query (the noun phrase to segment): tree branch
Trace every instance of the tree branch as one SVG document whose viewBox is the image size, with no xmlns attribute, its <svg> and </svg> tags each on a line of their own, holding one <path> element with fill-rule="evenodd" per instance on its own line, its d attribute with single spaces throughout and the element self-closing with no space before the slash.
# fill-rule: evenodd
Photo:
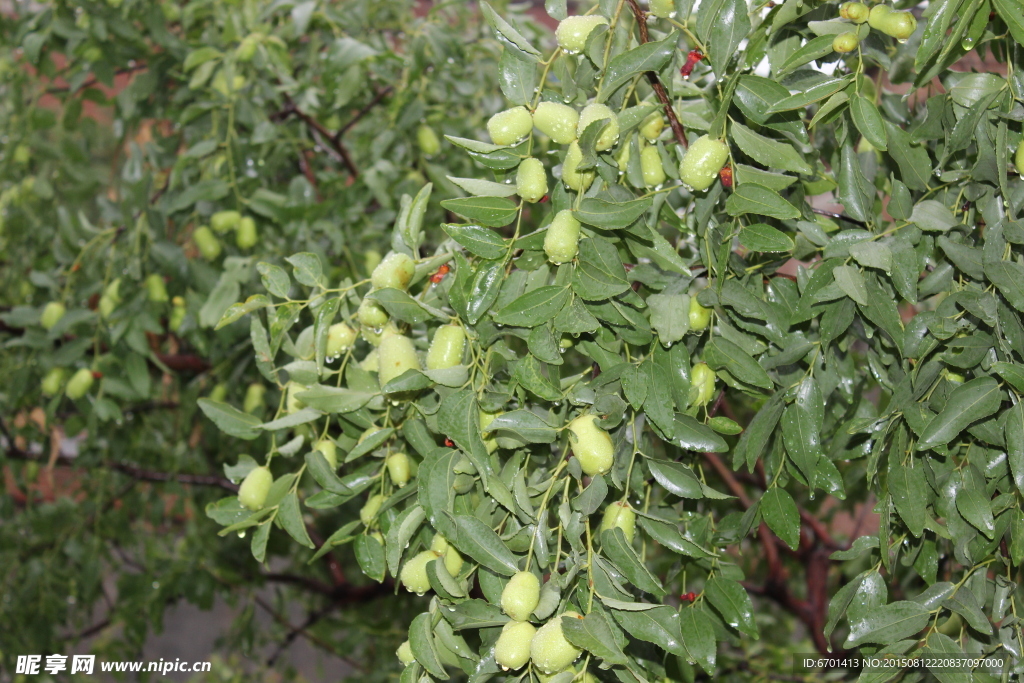
<svg viewBox="0 0 1024 683">
<path fill-rule="evenodd" d="M 374 107 L 378 104 L 389 94 L 393 91 L 394 87 L 389 85 L 379 90 L 372 100 L 360 110 L 344 125 L 339 130 L 331 139 L 337 141 L 354 126 Z"/>
<path fill-rule="evenodd" d="M 337 160 L 344 164 L 352 177 L 359 177 L 359 171 L 345 146 L 338 137 L 333 136 L 319 121 L 299 109 L 289 95 L 284 94 L 286 104 L 284 108 L 272 115 L 271 120 L 281 121 L 291 116 L 296 116 L 305 123 L 317 144 L 326 150 Z"/>
<path fill-rule="evenodd" d="M 646 75 L 656 95 L 663 106 L 676 141 L 685 149 L 688 145 L 684 130 L 677 117 L 666 90 L 655 72 L 649 70 Z M 640 7 L 636 0 L 627 0 L 638 25 L 640 37 L 639 43 L 643 44 L 649 42 L 645 13 Z"/>
</svg>

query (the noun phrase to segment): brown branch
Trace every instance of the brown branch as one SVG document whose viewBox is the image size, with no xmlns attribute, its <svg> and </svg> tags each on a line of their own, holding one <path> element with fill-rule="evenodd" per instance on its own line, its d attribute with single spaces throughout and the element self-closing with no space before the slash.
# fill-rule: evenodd
<svg viewBox="0 0 1024 683">
<path fill-rule="evenodd" d="M 147 69 L 148 65 L 144 63 L 140 63 L 133 66 L 120 69 L 115 72 L 115 76 L 128 74 Z M 66 86 L 55 86 L 45 89 L 44 94 L 55 94 L 67 92 L 71 90 L 70 85 Z M 77 87 L 74 92 L 77 93 L 98 83 L 100 81 L 94 76 L 89 79 Z"/>
<path fill-rule="evenodd" d="M 664 108 L 676 141 L 685 149 L 688 145 L 684 130 L 676 115 L 666 90 L 655 72 L 649 70 L 646 75 L 654 91 Z M 646 16 L 636 0 L 627 0 L 638 25 L 641 45 L 649 41 L 646 20 Z"/>
<path fill-rule="evenodd" d="M 374 107 L 378 104 L 389 94 L 393 91 L 393 86 L 390 85 L 378 91 L 372 100 L 355 114 L 346 124 L 345 123 L 331 139 L 338 140 L 353 127 Z"/>
<path fill-rule="evenodd" d="M 286 104 L 284 108 L 272 115 L 271 120 L 282 121 L 294 115 L 304 122 L 318 145 L 330 153 L 332 157 L 344 164 L 352 177 L 358 177 L 359 171 L 352 159 L 347 149 L 340 139 L 336 139 L 321 123 L 311 116 L 301 111 L 295 104 L 288 94 L 284 94 Z"/>
</svg>

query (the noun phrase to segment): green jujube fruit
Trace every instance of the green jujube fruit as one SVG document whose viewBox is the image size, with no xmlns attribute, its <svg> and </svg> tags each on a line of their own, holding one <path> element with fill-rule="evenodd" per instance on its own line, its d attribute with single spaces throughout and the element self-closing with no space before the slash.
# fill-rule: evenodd
<svg viewBox="0 0 1024 683">
<path fill-rule="evenodd" d="M 834 51 L 840 53 L 850 53 L 857 49 L 859 44 L 859 40 L 856 33 L 852 32 L 846 32 L 835 36 L 832 46 Z"/>
<path fill-rule="evenodd" d="M 328 358 L 335 358 L 352 347 L 356 340 L 356 332 L 348 324 L 339 322 L 332 325 L 328 330 L 328 335 L 326 344 L 325 353 Z"/>
<path fill-rule="evenodd" d="M 222 248 L 220 243 L 208 226 L 201 226 L 192 233 L 193 241 L 204 259 L 209 261 L 213 261 L 221 254 Z"/>
<path fill-rule="evenodd" d="M 337 446 L 333 440 L 326 438 L 316 442 L 313 449 L 322 453 L 325 459 L 331 467 L 332 469 L 336 469 L 338 465 L 337 452 Z"/>
<path fill-rule="evenodd" d="M 285 388 L 287 393 L 286 400 L 285 410 L 287 414 L 294 414 L 306 406 L 296 395 L 307 390 L 309 386 L 303 385 L 293 380 L 288 382 Z"/>
<path fill-rule="evenodd" d="M 224 402 L 227 397 L 228 389 L 227 384 L 219 383 L 212 389 L 209 395 L 210 400 L 218 402 Z"/>
<path fill-rule="evenodd" d="M 688 316 L 689 327 L 691 331 L 700 331 L 706 328 L 710 322 L 712 313 L 711 309 L 706 308 L 698 303 L 696 296 L 691 296 L 689 301 Z"/>
<path fill-rule="evenodd" d="M 371 282 L 374 289 L 393 288 L 406 291 L 415 273 L 415 263 L 411 257 L 401 252 L 390 252 L 375 268 L 371 276 Z"/>
<path fill-rule="evenodd" d="M 464 328 L 459 325 L 444 325 L 437 329 L 428 351 L 426 359 L 426 366 L 428 370 L 434 370 L 451 368 L 461 363 L 465 346 L 466 337 Z"/>
<path fill-rule="evenodd" d="M 516 178 L 516 192 L 525 202 L 535 203 L 541 200 L 548 192 L 548 188 L 546 172 L 541 161 L 533 157 L 529 157 L 521 162 L 518 168 Z"/>
<path fill-rule="evenodd" d="M 691 385 L 689 393 L 690 405 L 704 406 L 714 397 L 716 377 L 715 373 L 706 363 L 697 363 L 692 366 L 691 371 Z"/>
<path fill-rule="evenodd" d="M 534 124 L 530 111 L 521 105 L 495 114 L 487 121 L 487 129 L 493 144 L 504 146 L 515 144 L 527 136 L 532 130 Z"/>
<path fill-rule="evenodd" d="M 608 20 L 604 17 L 599 15 L 591 15 L 587 16 L 570 16 L 560 21 L 555 33 L 556 41 L 560 48 L 570 54 L 576 54 L 582 51 L 591 32 L 597 27 L 603 24 L 608 24 Z"/>
<path fill-rule="evenodd" d="M 860 2 L 844 2 L 840 7 L 840 16 L 857 24 L 861 24 L 868 21 L 870 10 L 867 5 Z"/>
<path fill-rule="evenodd" d="M 607 473 L 613 465 L 614 447 L 611 437 L 608 433 L 595 424 L 599 416 L 588 414 L 576 418 L 568 424 L 568 428 L 575 438 L 572 442 L 572 449 L 584 473 L 590 476 Z"/>
<path fill-rule="evenodd" d="M 527 621 L 539 604 L 540 584 L 538 577 L 530 571 L 521 571 L 513 575 L 502 591 L 500 602 L 503 611 L 515 621 Z"/>
<path fill-rule="evenodd" d="M 243 410 L 247 413 L 254 413 L 264 406 L 264 396 L 267 388 L 262 384 L 258 382 L 254 382 L 249 385 L 246 390 L 243 401 Z"/>
<path fill-rule="evenodd" d="M 260 466 L 250 471 L 243 480 L 238 492 L 239 503 L 244 507 L 252 511 L 256 511 L 263 508 L 273 481 L 273 477 L 268 467 Z"/>
<path fill-rule="evenodd" d="M 481 432 L 484 436 L 483 440 L 488 453 L 492 453 L 499 448 L 497 442 L 495 435 L 487 436 L 486 435 L 489 426 L 502 412 L 491 413 L 479 410 L 479 424 Z"/>
<path fill-rule="evenodd" d="M 444 554 L 444 559 L 443 561 L 445 568 L 451 576 L 456 577 L 458 576 L 464 563 L 464 560 L 459 552 L 453 547 L 449 545 Z"/>
<path fill-rule="evenodd" d="M 263 33 L 253 33 L 245 37 L 238 46 L 235 51 L 235 56 L 238 61 L 243 63 L 251 61 L 254 56 L 258 46 L 263 38 Z"/>
<path fill-rule="evenodd" d="M 210 226 L 214 232 L 221 233 L 225 233 L 238 227 L 242 217 L 240 211 L 230 210 L 220 211 L 213 214 L 210 219 Z"/>
<path fill-rule="evenodd" d="M 255 221 L 251 216 L 246 216 L 241 219 L 238 225 L 236 235 L 236 245 L 241 249 L 250 249 L 256 245 L 258 241 L 258 235 Z"/>
<path fill-rule="evenodd" d="M 709 188 L 728 159 L 729 149 L 727 145 L 721 141 L 706 135 L 699 138 L 691 144 L 684 157 L 679 169 L 680 179 L 686 186 L 695 191 L 703 191 Z"/>
<path fill-rule="evenodd" d="M 368 527 L 374 524 L 378 512 L 384 500 L 383 494 L 374 494 L 369 497 L 359 512 L 360 521 Z"/>
<path fill-rule="evenodd" d="M 619 123 L 618 118 L 614 111 L 605 104 L 593 103 L 586 106 L 580 114 L 577 126 L 577 137 L 583 134 L 587 127 L 596 121 L 608 121 L 595 144 L 595 149 L 600 152 L 611 148 L 617 142 L 619 135 Z"/>
<path fill-rule="evenodd" d="M 382 327 L 373 328 L 363 327 L 361 330 L 362 337 L 373 346 L 379 346 L 382 340 L 387 337 L 400 333 L 395 324 L 389 321 Z"/>
<path fill-rule="evenodd" d="M 671 18 L 675 16 L 676 10 L 674 0 L 650 0 L 650 14 L 659 18 Z"/>
<path fill-rule="evenodd" d="M 642 136 L 649 141 L 654 141 L 659 137 L 664 127 L 664 120 L 660 111 L 656 111 L 649 115 L 642 123 L 639 130 Z"/>
<path fill-rule="evenodd" d="M 399 580 L 408 591 L 420 595 L 425 594 L 430 588 L 426 566 L 430 562 L 440 557 L 440 553 L 430 550 L 425 550 L 410 558 L 403 567 L 399 575 Z"/>
<path fill-rule="evenodd" d="M 1024 138 L 1023 136 L 1020 142 L 1019 142 L 1015 152 L 1014 161 L 1017 173 L 1024 179 Z"/>
<path fill-rule="evenodd" d="M 908 11 L 892 11 L 884 17 L 879 28 L 882 32 L 902 42 L 907 40 L 915 32 L 917 25 L 917 21 L 914 15 Z"/>
<path fill-rule="evenodd" d="M 44 330 L 49 330 L 56 325 L 65 314 L 66 310 L 65 306 L 59 302 L 49 302 L 44 307 L 40 317 L 40 324 Z"/>
<path fill-rule="evenodd" d="M 576 170 L 583 158 L 582 152 L 577 142 L 573 141 L 569 146 L 566 155 L 562 168 L 562 180 L 569 188 L 579 192 L 585 192 L 591 185 L 595 177 L 595 171 L 592 170 L 580 172 Z"/>
<path fill-rule="evenodd" d="M 48 371 L 41 383 L 41 391 L 44 396 L 54 396 L 58 394 L 66 376 L 66 372 L 64 368 L 55 367 Z"/>
<path fill-rule="evenodd" d="M 402 452 L 396 452 L 387 456 L 385 462 L 391 481 L 401 489 L 409 482 L 411 474 L 410 462 L 408 456 Z"/>
<path fill-rule="evenodd" d="M 383 339 L 378 349 L 379 380 L 381 387 L 411 369 L 421 370 L 421 367 L 413 343 L 408 337 L 400 334 L 394 334 Z"/>
<path fill-rule="evenodd" d="M 533 114 L 533 125 L 557 144 L 568 144 L 576 140 L 576 132 L 579 116 L 575 109 L 569 106 L 554 102 L 541 102 Z"/>
<path fill-rule="evenodd" d="M 415 661 L 415 658 L 412 652 L 410 642 L 407 640 L 400 645 L 396 651 L 396 655 L 403 666 L 407 666 Z"/>
<path fill-rule="evenodd" d="M 163 277 L 158 274 L 155 273 L 148 275 L 145 281 L 145 287 L 147 291 L 148 300 L 154 303 L 164 303 L 169 301 L 169 295 Z"/>
<path fill-rule="evenodd" d="M 434 551 L 440 555 L 446 552 L 449 546 L 447 540 L 440 534 L 435 533 L 432 538 L 431 541 L 430 549 Z"/>
<path fill-rule="evenodd" d="M 666 180 L 666 175 L 657 146 L 647 146 L 642 150 L 640 159 L 642 175 L 644 182 L 647 187 L 656 187 L 662 184 Z"/>
<path fill-rule="evenodd" d="M 868 22 L 870 27 L 883 32 L 883 27 L 888 17 L 893 11 L 888 5 L 880 4 L 871 8 L 869 13 Z"/>
<path fill-rule="evenodd" d="M 617 527 L 622 530 L 627 542 L 632 543 L 635 535 L 636 519 L 636 513 L 626 501 L 617 501 L 610 504 L 605 510 L 600 528 L 601 532 L 613 529 Z"/>
<path fill-rule="evenodd" d="M 389 321 L 388 312 L 376 302 L 369 299 L 363 299 L 361 302 L 357 311 L 357 319 L 362 326 L 372 328 L 382 328 Z"/>
<path fill-rule="evenodd" d="M 495 662 L 505 671 L 518 669 L 525 665 L 530 659 L 531 653 L 531 643 L 537 631 L 532 624 L 522 621 L 512 621 L 505 624 L 499 637 L 495 644 L 494 653 Z"/>
<path fill-rule="evenodd" d="M 83 368 L 77 371 L 68 382 L 65 388 L 65 395 L 72 400 L 78 400 L 87 394 L 91 388 L 94 382 L 93 372 L 89 369 Z"/>
<path fill-rule="evenodd" d="M 550 262 L 556 265 L 572 261 L 578 255 L 578 244 L 580 236 L 581 225 L 571 210 L 565 209 L 556 214 L 546 232 L 543 247 Z"/>
<path fill-rule="evenodd" d="M 427 156 L 432 156 L 436 154 L 440 151 L 441 145 L 439 138 L 433 129 L 426 125 L 421 125 L 417 130 L 417 143 L 422 153 Z"/>
<path fill-rule="evenodd" d="M 570 617 L 582 619 L 581 615 L 573 611 L 567 611 L 552 618 L 537 631 L 531 643 L 531 657 L 534 666 L 544 673 L 553 674 L 562 671 L 570 666 L 581 655 L 581 650 L 565 639 L 561 625 L 563 617 Z"/>
</svg>

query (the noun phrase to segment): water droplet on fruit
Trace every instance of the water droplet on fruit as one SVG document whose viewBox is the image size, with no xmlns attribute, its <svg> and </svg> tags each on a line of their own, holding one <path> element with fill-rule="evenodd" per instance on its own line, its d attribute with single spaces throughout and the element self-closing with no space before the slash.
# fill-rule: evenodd
<svg viewBox="0 0 1024 683">
<path fill-rule="evenodd" d="M 245 530 L 237 532 L 237 534 L 238 538 L 243 539 L 245 538 L 246 534 Z"/>
</svg>

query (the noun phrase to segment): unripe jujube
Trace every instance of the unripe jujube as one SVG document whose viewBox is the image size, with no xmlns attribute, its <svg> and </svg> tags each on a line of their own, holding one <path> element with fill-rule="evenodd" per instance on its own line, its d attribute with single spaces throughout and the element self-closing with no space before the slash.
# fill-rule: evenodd
<svg viewBox="0 0 1024 683">
<path fill-rule="evenodd" d="M 220 255 L 222 248 L 220 243 L 208 226 L 201 226 L 193 232 L 192 239 L 204 259 L 210 261 L 214 260 Z"/>
<path fill-rule="evenodd" d="M 676 12 L 674 0 L 650 0 L 650 14 L 659 18 L 670 18 L 675 16 Z"/>
<path fill-rule="evenodd" d="M 531 654 L 531 643 L 536 633 L 536 629 L 532 624 L 522 621 L 512 621 L 505 624 L 499 637 L 495 644 L 494 653 L 495 662 L 504 670 L 516 670 L 523 666 L 529 661 Z"/>
<path fill-rule="evenodd" d="M 94 377 L 92 371 L 83 367 L 77 371 L 68 382 L 65 388 L 65 395 L 72 400 L 77 400 L 83 397 L 91 388 L 94 381 Z"/>
<path fill-rule="evenodd" d="M 635 534 L 636 518 L 636 513 L 626 501 L 617 501 L 610 504 L 605 510 L 600 528 L 601 532 L 613 529 L 617 527 L 622 530 L 627 542 L 632 543 Z"/>
<path fill-rule="evenodd" d="M 608 472 L 611 468 L 613 463 L 614 447 L 611 437 L 608 433 L 596 425 L 598 416 L 591 414 L 576 417 L 567 427 L 575 437 L 572 447 L 573 452 L 585 474 L 592 476 Z"/>
<path fill-rule="evenodd" d="M 405 291 L 408 287 L 415 272 L 415 263 L 411 257 L 401 252 L 393 252 L 388 254 L 374 270 L 371 276 L 371 283 L 375 289 L 393 288 Z"/>
<path fill-rule="evenodd" d="M 446 552 L 449 546 L 447 540 L 440 534 L 435 533 L 432 538 L 431 541 L 430 549 L 434 551 L 439 555 L 440 555 Z"/>
<path fill-rule="evenodd" d="M 288 382 L 285 389 L 287 393 L 286 400 L 285 410 L 287 414 L 294 414 L 306 406 L 297 396 L 297 394 L 308 390 L 308 386 L 304 385 L 293 380 Z"/>
<path fill-rule="evenodd" d="M 695 331 L 700 331 L 706 328 L 710 322 L 711 316 L 711 309 L 706 308 L 698 303 L 696 296 L 692 296 L 689 303 L 688 318 L 690 330 Z"/>
<path fill-rule="evenodd" d="M 481 431 L 484 435 L 483 439 L 487 453 L 492 453 L 499 448 L 495 436 L 487 436 L 486 433 L 490 424 L 501 414 L 501 412 L 491 413 L 479 410 L 479 424 Z"/>
<path fill-rule="evenodd" d="M 343 352 L 348 350 L 354 345 L 356 338 L 356 332 L 350 326 L 345 323 L 334 323 L 328 330 L 328 334 L 325 353 L 328 358 L 333 358 L 338 356 Z"/>
<path fill-rule="evenodd" d="M 500 602 L 502 609 L 508 616 L 517 621 L 527 621 L 539 604 L 540 582 L 536 575 L 528 571 L 521 571 L 513 575 L 502 591 Z"/>
<path fill-rule="evenodd" d="M 570 210 L 566 209 L 558 212 L 547 229 L 543 247 L 549 261 L 557 265 L 572 261 L 578 253 L 578 247 L 581 225 Z"/>
<path fill-rule="evenodd" d="M 690 403 L 694 405 L 701 406 L 706 405 L 712 398 L 714 394 L 716 377 L 715 373 L 706 363 L 696 363 L 691 369 L 691 385 L 689 395 Z"/>
<path fill-rule="evenodd" d="M 361 302 L 357 311 L 357 318 L 360 324 L 366 327 L 373 328 L 381 328 L 388 322 L 389 317 L 385 309 L 375 301 L 368 299 L 363 299 Z"/>
<path fill-rule="evenodd" d="M 562 629 L 562 617 L 583 618 L 579 614 L 573 611 L 567 611 L 552 618 L 537 631 L 531 643 L 531 656 L 534 666 L 547 674 L 557 673 L 569 667 L 581 654 L 581 650 L 565 639 Z"/>
<path fill-rule="evenodd" d="M 893 37 L 902 42 L 908 39 L 916 31 L 917 21 L 913 14 L 908 11 L 892 11 L 885 16 L 881 23 L 879 30 L 888 35 Z"/>
<path fill-rule="evenodd" d="M 359 514 L 360 520 L 365 526 L 371 526 L 375 521 L 378 512 L 384 501 L 384 496 L 380 494 L 374 494 L 369 497 L 366 502 L 360 510 Z"/>
<path fill-rule="evenodd" d="M 855 51 L 860 43 L 856 33 L 852 32 L 848 32 L 835 35 L 832 45 L 834 51 L 840 53 L 847 53 Z"/>
<path fill-rule="evenodd" d="M 145 281 L 145 287 L 147 291 L 148 300 L 154 303 L 164 303 L 169 301 L 169 295 L 163 277 L 158 274 L 155 273 L 148 275 Z"/>
<path fill-rule="evenodd" d="M 893 10 L 888 5 L 882 4 L 878 4 L 871 8 L 869 12 L 868 23 L 871 28 L 882 31 L 885 23 Z"/>
<path fill-rule="evenodd" d="M 706 135 L 699 138 L 691 144 L 684 157 L 679 170 L 681 181 L 690 188 L 696 191 L 704 191 L 713 183 L 719 172 L 728 159 L 729 148 L 726 144 L 719 140 Z"/>
<path fill-rule="evenodd" d="M 642 150 L 640 159 L 642 175 L 644 182 L 647 187 L 655 187 L 660 185 L 666 180 L 666 175 L 657 146 L 647 146 Z"/>
<path fill-rule="evenodd" d="M 249 385 L 246 390 L 243 401 L 243 410 L 247 413 L 254 413 L 264 406 L 264 397 L 266 389 L 264 385 L 258 382 L 254 382 Z"/>
<path fill-rule="evenodd" d="M 548 190 L 546 171 L 541 161 L 533 157 L 529 157 L 521 162 L 517 171 L 516 180 L 516 192 L 525 202 L 532 203 L 538 202 L 547 194 Z"/>
<path fill-rule="evenodd" d="M 555 34 L 558 45 L 569 54 L 575 54 L 581 52 L 585 47 L 587 39 L 592 31 L 597 27 L 603 24 L 608 24 L 608 20 L 604 17 L 599 15 L 591 15 L 589 16 L 570 16 L 560 21 Z"/>
<path fill-rule="evenodd" d="M 639 129 L 641 134 L 649 141 L 654 141 L 659 137 L 664 127 L 664 121 L 660 111 L 656 111 L 651 114 L 644 120 Z"/>
<path fill-rule="evenodd" d="M 1016 149 L 1014 159 L 1015 167 L 1018 174 L 1024 179 L 1024 138 L 1022 138 Z"/>
<path fill-rule="evenodd" d="M 251 216 L 246 216 L 241 219 L 238 225 L 236 235 L 236 245 L 241 249 L 250 249 L 256 245 L 258 241 L 258 235 L 255 221 Z"/>
<path fill-rule="evenodd" d="M 266 500 L 273 481 L 273 477 L 268 467 L 262 466 L 253 469 L 247 474 L 239 488 L 238 495 L 239 504 L 250 510 L 255 511 L 262 509 Z"/>
<path fill-rule="evenodd" d="M 337 452 L 337 447 L 333 440 L 325 438 L 318 441 L 314 446 L 314 450 L 320 451 L 332 469 L 336 469 L 338 465 Z"/>
<path fill-rule="evenodd" d="M 866 5 L 860 2 L 844 2 L 840 7 L 840 16 L 857 24 L 861 24 L 868 21 L 870 10 Z"/>
<path fill-rule="evenodd" d="M 541 102 L 533 114 L 533 125 L 557 144 L 568 144 L 576 139 L 576 132 L 579 116 L 575 109 L 564 104 L 553 102 Z"/>
<path fill-rule="evenodd" d="M 429 562 L 439 558 L 440 554 L 432 550 L 427 550 L 419 553 L 408 560 L 401 570 L 399 578 L 405 589 L 421 596 L 430 589 L 426 566 Z"/>
<path fill-rule="evenodd" d="M 415 657 L 413 655 L 410 642 L 406 639 L 399 647 L 396 652 L 396 655 L 403 666 L 407 666 L 415 661 Z"/>
<path fill-rule="evenodd" d="M 44 377 L 41 383 L 41 390 L 44 396 L 54 396 L 58 394 L 65 378 L 66 374 L 64 368 L 54 367 Z"/>
<path fill-rule="evenodd" d="M 59 302 L 49 302 L 44 307 L 40 317 L 40 324 L 45 330 L 49 330 L 56 325 L 65 314 L 66 310 L 65 306 Z"/>
<path fill-rule="evenodd" d="M 404 487 L 409 481 L 411 471 L 409 458 L 404 452 L 396 452 L 387 456 L 385 462 L 391 481 L 400 488 Z"/>
<path fill-rule="evenodd" d="M 417 131 L 417 143 L 421 152 L 427 156 L 432 156 L 440 151 L 441 144 L 437 135 L 433 129 L 426 125 L 420 125 Z"/>
<path fill-rule="evenodd" d="M 453 367 L 461 363 L 465 346 L 465 329 L 459 325 L 444 325 L 437 329 L 428 351 L 426 359 L 426 366 L 428 370 L 444 369 Z"/>
<path fill-rule="evenodd" d="M 240 211 L 230 210 L 219 211 L 213 214 L 210 219 L 210 226 L 214 232 L 221 233 L 225 233 L 238 227 L 242 217 Z"/>
<path fill-rule="evenodd" d="M 596 151 L 604 151 L 612 147 L 618 139 L 619 133 L 619 123 L 615 112 L 605 104 L 593 103 L 586 106 L 580 114 L 577 126 L 577 136 L 582 135 L 588 126 L 596 121 L 608 121 L 595 144 Z"/>
<path fill-rule="evenodd" d="M 378 348 L 378 366 L 379 380 L 382 387 L 405 372 L 411 369 L 421 369 L 412 341 L 406 336 L 399 334 L 394 334 L 383 339 Z"/>
<path fill-rule="evenodd" d="M 585 192 L 591 185 L 595 177 L 595 171 L 591 170 L 579 172 L 577 168 L 583 159 L 582 151 L 577 142 L 573 141 L 569 146 L 566 155 L 562 168 L 562 180 L 569 188 L 579 192 Z"/>
<path fill-rule="evenodd" d="M 464 560 L 459 552 L 453 547 L 449 545 L 444 554 L 444 559 L 443 561 L 445 568 L 451 576 L 455 577 L 459 574 L 464 563 Z"/>
<path fill-rule="evenodd" d="M 532 129 L 534 124 L 530 111 L 521 105 L 495 114 L 487 121 L 487 128 L 493 144 L 505 146 L 514 144 L 526 137 Z"/>
</svg>

